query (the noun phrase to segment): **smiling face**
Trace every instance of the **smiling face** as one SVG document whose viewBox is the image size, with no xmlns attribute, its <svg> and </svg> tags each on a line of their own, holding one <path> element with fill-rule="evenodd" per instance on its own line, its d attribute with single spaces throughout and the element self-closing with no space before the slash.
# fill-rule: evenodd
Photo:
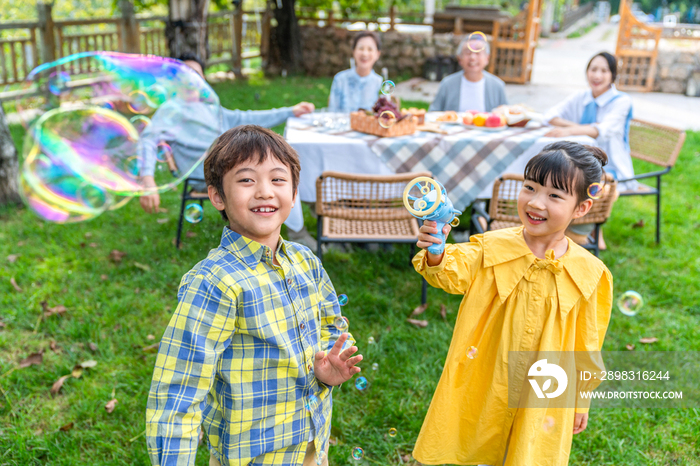
<svg viewBox="0 0 700 466">
<path fill-rule="evenodd" d="M 590 86 L 594 97 L 596 97 L 602 94 L 609 89 L 612 84 L 612 73 L 606 59 L 601 56 L 597 56 L 591 61 L 587 71 L 587 77 L 589 85 Z"/>
<path fill-rule="evenodd" d="M 254 157 L 250 160 L 236 165 L 223 176 L 224 197 L 222 198 L 213 186 L 209 186 L 209 195 L 213 205 L 219 210 L 226 210 L 230 229 L 250 239 L 270 247 L 274 250 L 279 239 L 281 225 L 288 217 L 296 196 L 294 192 L 290 167 L 269 154 L 262 163 L 257 164 L 258 158 Z"/>
<path fill-rule="evenodd" d="M 353 57 L 355 61 L 355 66 L 359 74 L 367 73 L 371 70 L 376 62 L 379 58 L 380 54 L 376 43 L 372 37 L 362 37 L 357 43 L 353 52 Z"/>
<path fill-rule="evenodd" d="M 532 180 L 525 180 L 518 197 L 518 214 L 528 234 L 534 237 L 554 237 L 564 232 L 572 220 L 583 216 L 589 211 L 592 204 L 590 198 L 579 203 L 575 194 L 569 194 L 564 190 L 555 188 L 549 178 L 545 186 Z"/>
<path fill-rule="evenodd" d="M 465 43 L 458 58 L 458 62 L 468 76 L 477 76 L 483 72 L 489 61 L 489 56 L 486 52 L 483 41 L 473 40 L 468 43 Z M 478 52 L 474 52 L 473 50 L 479 50 Z"/>
</svg>

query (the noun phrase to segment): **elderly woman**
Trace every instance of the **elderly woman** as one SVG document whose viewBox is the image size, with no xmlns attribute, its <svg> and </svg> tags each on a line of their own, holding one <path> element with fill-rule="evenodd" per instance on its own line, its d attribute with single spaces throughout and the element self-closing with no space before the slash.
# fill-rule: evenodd
<svg viewBox="0 0 700 466">
<path fill-rule="evenodd" d="M 334 112 L 352 112 L 361 108 L 371 109 L 378 96 L 383 81 L 381 76 L 374 72 L 373 67 L 380 56 L 381 43 L 377 33 L 366 31 L 355 35 L 353 42 L 353 50 L 354 68 L 342 71 L 335 75 L 331 88 L 329 99 L 328 110 Z"/>
<path fill-rule="evenodd" d="M 461 112 L 472 110 L 487 112 L 498 106 L 507 104 L 505 92 L 505 83 L 499 78 L 484 70 L 489 63 L 490 49 L 488 42 L 479 36 L 471 35 L 462 40 L 459 45 L 456 54 L 458 61 L 464 71 L 454 73 L 444 78 L 440 84 L 437 94 L 429 109 L 431 111 L 454 111 Z"/>
<path fill-rule="evenodd" d="M 591 59 L 585 71 L 590 89 L 577 92 L 550 110 L 545 115 L 545 121 L 555 127 L 545 135 L 555 137 L 565 137 L 573 135 L 587 135 L 595 139 L 599 147 L 607 153 L 609 162 L 604 170 L 619 180 L 628 179 L 635 175 L 630 154 L 629 141 L 629 127 L 632 116 L 632 100 L 630 96 L 617 90 L 614 84 L 617 73 L 617 60 L 611 53 L 600 52 Z M 636 189 L 637 183 L 634 181 L 618 186 L 618 190 Z"/>
</svg>

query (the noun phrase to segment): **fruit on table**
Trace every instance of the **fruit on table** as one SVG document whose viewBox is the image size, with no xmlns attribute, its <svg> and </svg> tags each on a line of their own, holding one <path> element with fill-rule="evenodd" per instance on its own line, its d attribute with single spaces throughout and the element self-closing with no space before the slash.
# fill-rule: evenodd
<svg viewBox="0 0 700 466">
<path fill-rule="evenodd" d="M 472 113 L 468 112 L 467 111 L 463 117 L 463 123 L 466 125 L 472 125 L 473 123 L 474 116 Z"/>
<path fill-rule="evenodd" d="M 489 115 L 490 114 L 484 113 L 479 113 L 474 116 L 472 124 L 476 126 L 485 126 L 486 120 L 488 119 Z"/>
<path fill-rule="evenodd" d="M 500 127 L 505 125 L 505 118 L 498 114 L 490 114 L 486 119 L 484 126 L 493 128 L 496 127 Z"/>
</svg>

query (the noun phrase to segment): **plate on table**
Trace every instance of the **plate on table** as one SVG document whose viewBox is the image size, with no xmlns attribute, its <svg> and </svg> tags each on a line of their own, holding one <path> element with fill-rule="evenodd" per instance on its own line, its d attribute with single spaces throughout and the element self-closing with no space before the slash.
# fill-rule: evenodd
<svg viewBox="0 0 700 466">
<path fill-rule="evenodd" d="M 425 115 L 425 122 L 432 123 L 443 124 L 462 125 L 462 119 L 463 115 L 458 112 L 427 112 Z M 448 113 L 453 113 L 457 115 L 457 119 L 454 121 L 441 121 L 437 119 L 443 116 Z"/>
<path fill-rule="evenodd" d="M 506 130 L 509 127 L 505 125 L 498 127 L 490 127 L 482 126 L 470 125 L 462 124 L 465 128 L 490 132 L 498 132 Z"/>
</svg>

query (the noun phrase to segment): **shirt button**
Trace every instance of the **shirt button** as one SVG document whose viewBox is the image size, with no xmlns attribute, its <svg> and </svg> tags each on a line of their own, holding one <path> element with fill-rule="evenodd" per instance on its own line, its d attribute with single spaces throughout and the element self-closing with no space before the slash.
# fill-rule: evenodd
<svg viewBox="0 0 700 466">
<path fill-rule="evenodd" d="M 508 412 L 508 416 L 511 417 L 513 416 L 513 413 L 512 412 Z"/>
<path fill-rule="evenodd" d="M 300 325 L 300 329 L 303 330 L 305 329 L 305 324 L 303 321 Z"/>
<path fill-rule="evenodd" d="M 308 367 L 309 372 L 311 372 L 313 368 L 311 364 L 309 364 Z"/>
<path fill-rule="evenodd" d="M 291 278 L 290 278 L 288 279 L 287 280 L 287 284 L 290 286 L 292 286 L 293 282 Z"/>
<path fill-rule="evenodd" d="M 527 331 L 527 333 L 531 334 L 534 333 L 534 329 L 532 328 L 528 328 Z"/>
</svg>

